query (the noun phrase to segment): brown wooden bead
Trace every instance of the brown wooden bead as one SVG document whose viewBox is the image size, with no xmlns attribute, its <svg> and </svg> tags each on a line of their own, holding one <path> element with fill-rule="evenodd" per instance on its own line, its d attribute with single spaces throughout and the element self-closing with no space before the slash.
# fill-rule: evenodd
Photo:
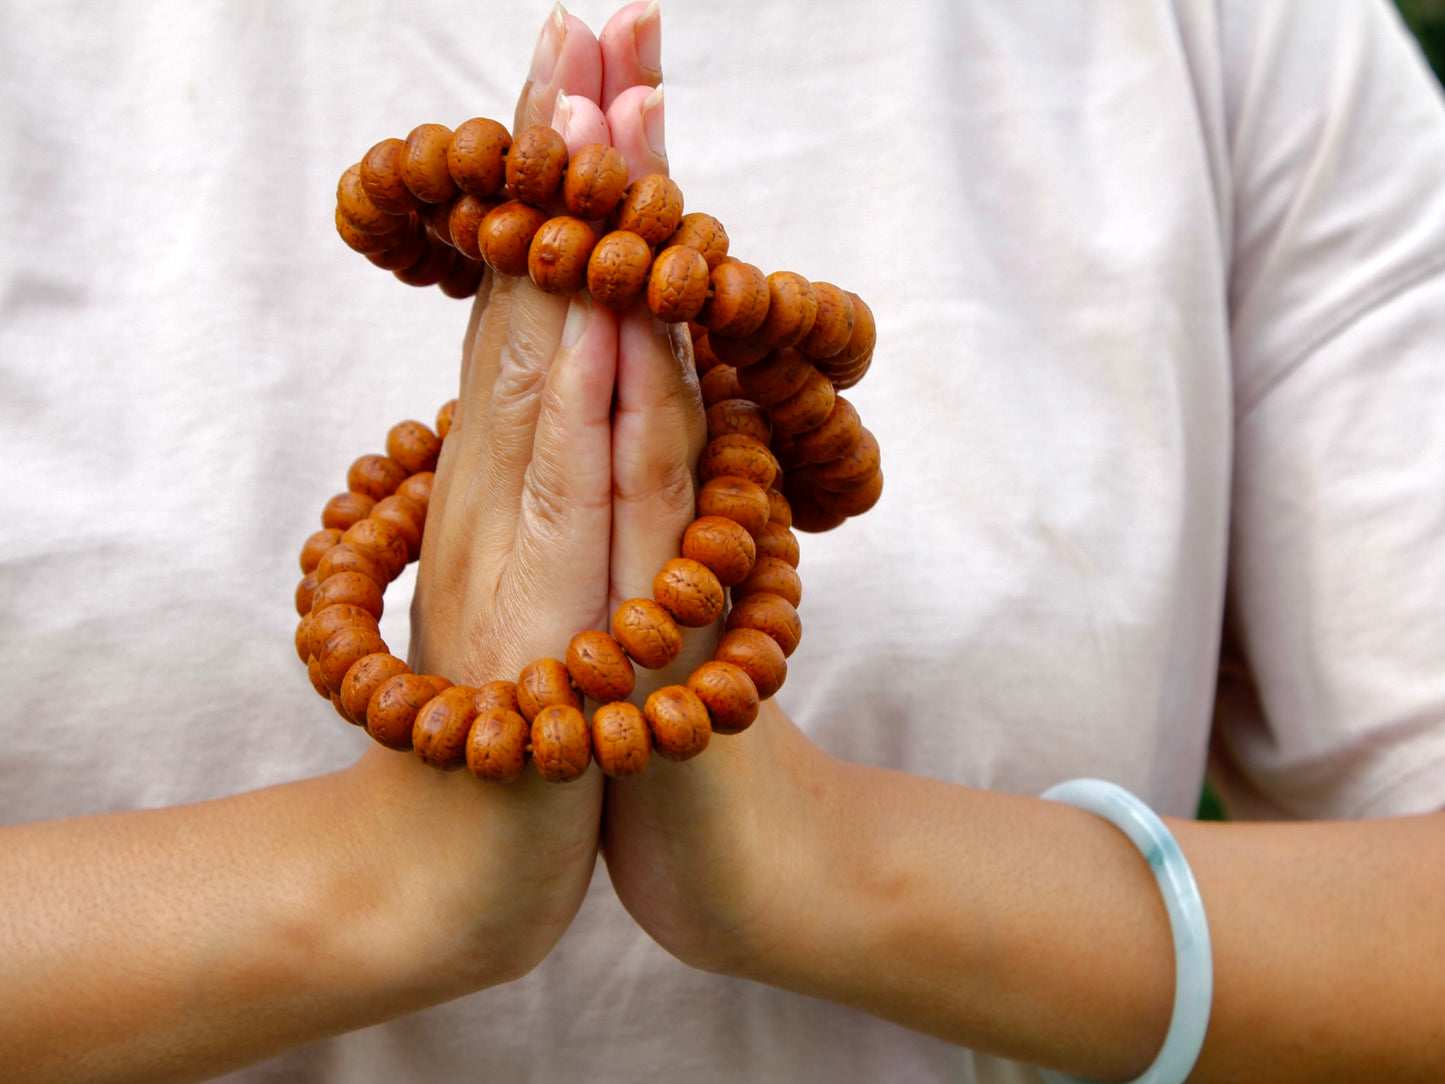
<svg viewBox="0 0 1445 1084">
<path fill-rule="evenodd" d="M 297 627 L 294 639 L 294 643 L 298 656 L 304 665 L 312 656 L 309 637 L 310 626 L 313 618 L 311 614 L 307 613 L 301 617 Z"/>
<path fill-rule="evenodd" d="M 497 679 L 486 683 L 478 688 L 474 700 L 475 709 L 479 714 L 495 708 L 500 708 L 520 714 L 520 706 L 518 702 L 518 691 L 516 683 L 507 680 Z"/>
<path fill-rule="evenodd" d="M 760 699 L 756 686 L 744 670 L 732 663 L 713 660 L 700 665 L 688 678 L 685 685 L 699 698 L 708 712 L 713 731 L 722 734 L 733 734 L 743 731 L 754 722 L 759 711 Z"/>
<path fill-rule="evenodd" d="M 332 496 L 322 511 L 322 523 L 324 527 L 343 531 L 370 513 L 376 502 L 366 495 L 348 491 Z"/>
<path fill-rule="evenodd" d="M 304 615 L 311 612 L 315 592 L 319 584 L 319 579 L 313 571 L 307 574 L 299 581 L 294 594 L 294 603 L 299 615 Z"/>
<path fill-rule="evenodd" d="M 318 584 L 313 592 L 311 610 L 318 611 L 334 604 L 346 603 L 359 606 L 368 611 L 379 620 L 383 611 L 382 587 L 371 578 L 355 572 L 336 573 Z"/>
<path fill-rule="evenodd" d="M 711 722 L 707 709 L 699 697 L 690 689 L 682 685 L 670 685 L 656 690 L 648 698 L 642 711 L 651 731 L 654 749 L 668 760 L 681 761 L 694 757 L 705 749 L 711 737 Z"/>
<path fill-rule="evenodd" d="M 738 379 L 738 370 L 732 366 L 724 364 L 716 364 L 700 377 L 700 388 L 703 400 L 706 406 L 710 407 L 720 402 L 742 397 Z"/>
<path fill-rule="evenodd" d="M 347 476 L 348 489 L 378 501 L 394 492 L 407 476 L 407 472 L 395 461 L 385 456 L 370 454 L 359 457 L 349 468 Z"/>
<path fill-rule="evenodd" d="M 792 518 L 791 507 L 785 497 L 777 488 L 767 490 L 770 504 L 769 524 L 777 524 L 785 528 L 791 526 Z"/>
<path fill-rule="evenodd" d="M 383 233 L 366 233 L 356 229 L 345 219 L 338 206 L 334 218 L 338 234 L 346 244 L 356 252 L 366 255 L 379 253 L 402 242 L 407 231 L 408 222 L 398 218 L 396 228 Z"/>
<path fill-rule="evenodd" d="M 685 246 L 700 253 L 706 262 L 709 273 L 724 262 L 729 248 L 729 238 L 721 222 L 713 216 L 698 211 L 683 215 L 675 232 L 665 243 L 670 246 L 675 245 Z"/>
<path fill-rule="evenodd" d="M 473 703 L 476 690 L 469 686 L 455 685 L 436 695 L 418 710 L 413 724 L 412 739 L 413 749 L 422 760 L 435 767 L 450 770 L 459 768 L 466 762 L 466 746 L 476 713 Z"/>
<path fill-rule="evenodd" d="M 814 369 L 809 362 L 794 350 L 783 349 L 770 352 L 762 361 L 738 370 L 738 382 L 743 396 L 766 408 L 782 402 L 800 391 Z"/>
<path fill-rule="evenodd" d="M 767 592 L 757 592 L 735 600 L 728 616 L 726 626 L 729 630 L 752 628 L 771 636 L 779 645 L 786 658 L 796 650 L 802 634 L 801 621 L 795 607 L 783 597 Z"/>
<path fill-rule="evenodd" d="M 827 512 L 847 517 L 860 515 L 874 507 L 881 496 L 883 485 L 883 477 L 881 469 L 874 472 L 858 485 L 836 491 L 818 488 L 814 492 L 815 501 Z"/>
<path fill-rule="evenodd" d="M 587 269 L 587 285 L 593 299 L 610 308 L 619 309 L 630 307 L 642 298 L 646 289 L 652 257 L 651 247 L 640 236 L 629 231 L 619 230 L 606 234 L 592 250 Z"/>
<path fill-rule="evenodd" d="M 770 699 L 786 680 L 787 666 L 786 658 L 775 640 L 764 633 L 752 628 L 736 628 L 725 633 L 713 655 L 716 660 L 733 664 L 743 670 L 752 681 L 761 700 Z"/>
<path fill-rule="evenodd" d="M 781 559 L 796 569 L 800 559 L 800 549 L 796 536 L 789 527 L 783 527 L 780 523 L 770 521 L 759 534 L 756 543 L 758 559 L 765 557 L 772 557 Z"/>
<path fill-rule="evenodd" d="M 320 667 L 319 659 L 312 655 L 308 660 L 307 664 L 308 678 L 314 690 L 325 699 L 330 699 L 331 694 L 325 683 Z"/>
<path fill-rule="evenodd" d="M 716 338 L 740 339 L 755 333 L 766 319 L 770 297 L 767 276 L 756 266 L 738 261 L 725 261 L 713 267 L 710 274 L 711 293 L 697 320 Z"/>
<path fill-rule="evenodd" d="M 452 130 L 444 125 L 429 123 L 417 126 L 407 136 L 400 164 L 401 176 L 407 188 L 420 200 L 427 203 L 439 203 L 453 197 L 459 191 L 448 169 L 447 152 L 453 136 Z"/>
<path fill-rule="evenodd" d="M 768 275 L 769 303 L 767 316 L 755 334 L 774 348 L 793 346 L 802 340 L 811 330 L 818 311 L 818 303 L 810 281 L 795 272 L 780 271 Z"/>
<path fill-rule="evenodd" d="M 343 219 L 355 229 L 363 233 L 384 234 L 395 230 L 405 222 L 403 216 L 386 212 L 377 206 L 366 193 L 361 182 L 361 167 L 359 163 L 348 168 L 342 175 L 338 183 L 337 194 L 337 207 Z"/>
<path fill-rule="evenodd" d="M 646 294 L 648 309 L 663 323 L 678 323 L 690 320 L 699 313 L 706 298 L 708 286 L 708 270 L 706 261 L 701 254 L 686 246 L 674 245 L 661 251 L 652 264 Z"/>
<path fill-rule="evenodd" d="M 809 358 L 824 359 L 841 354 L 851 339 L 854 321 L 854 307 L 849 294 L 835 285 L 825 282 L 813 282 L 812 286 L 817 305 L 817 312 L 812 326 L 808 333 L 797 345 L 798 352 Z"/>
<path fill-rule="evenodd" d="M 316 570 L 318 581 L 322 581 L 342 572 L 354 572 L 368 577 L 384 589 L 392 578 L 387 567 L 374 556 L 347 543 L 341 543 L 326 552 Z"/>
<path fill-rule="evenodd" d="M 403 673 L 387 679 L 380 684 L 368 701 L 366 713 L 366 728 L 369 735 L 380 744 L 395 750 L 411 750 L 413 727 L 418 710 L 441 691 L 426 675 Z"/>
<path fill-rule="evenodd" d="M 708 406 L 706 413 L 708 439 L 712 440 L 727 434 L 742 434 L 750 437 L 767 446 L 772 434 L 772 423 L 767 412 L 751 400 L 743 398 L 735 398 L 721 401 Z"/>
<path fill-rule="evenodd" d="M 669 612 L 679 625 L 696 628 L 708 625 L 721 616 L 726 599 L 723 587 L 715 573 L 704 564 L 689 558 L 680 557 L 669 560 L 656 575 L 653 582 L 653 594 L 656 601 Z"/>
<path fill-rule="evenodd" d="M 396 138 L 389 138 L 376 143 L 366 154 L 359 165 L 360 182 L 365 193 L 380 210 L 393 215 L 403 215 L 417 208 L 421 203 L 406 186 L 402 176 L 401 167 L 405 152 L 405 142 Z"/>
<path fill-rule="evenodd" d="M 827 367 L 830 359 L 825 359 L 822 365 L 826 367 L 825 373 L 834 384 L 835 390 L 842 391 L 854 386 L 862 380 L 871 365 L 873 357 L 871 352 L 861 359 L 842 368 Z"/>
<path fill-rule="evenodd" d="M 581 219 L 569 216 L 557 216 L 546 221 L 535 234 L 529 247 L 527 271 L 538 287 L 549 293 L 570 294 L 580 291 L 586 284 L 589 259 L 598 239 L 589 224 Z"/>
<path fill-rule="evenodd" d="M 386 270 L 394 271 L 413 266 L 427 254 L 429 237 L 419 220 L 414 217 L 395 233 L 397 241 L 380 252 L 368 254 L 367 259 L 376 266 Z"/>
<path fill-rule="evenodd" d="M 792 396 L 773 406 L 768 411 L 775 429 L 793 435 L 816 428 L 824 422 L 832 411 L 836 397 L 833 386 L 828 378 L 815 369 L 807 378 L 802 388 Z"/>
<path fill-rule="evenodd" d="M 521 671 L 516 684 L 516 692 L 519 711 L 530 723 L 543 708 L 555 705 L 567 705 L 580 709 L 583 703 L 581 690 L 573 680 L 565 664 L 560 660 L 552 658 L 542 658 L 527 664 Z"/>
<path fill-rule="evenodd" d="M 797 435 L 793 444 L 798 455 L 805 463 L 819 463 L 828 462 L 843 456 L 857 445 L 861 431 L 861 421 L 856 410 L 848 400 L 835 395 L 832 410 L 821 425 Z"/>
<path fill-rule="evenodd" d="M 720 361 L 740 369 L 759 363 L 771 353 L 774 347 L 757 337 L 757 333 L 741 338 L 728 338 L 714 335 L 710 332 L 710 346 Z"/>
<path fill-rule="evenodd" d="M 586 718 L 578 708 L 568 705 L 552 705 L 542 709 L 531 723 L 531 740 L 533 761 L 543 779 L 553 782 L 568 782 L 581 777 L 587 770 L 592 755 L 590 731 Z"/>
<path fill-rule="evenodd" d="M 342 534 L 342 542 L 379 562 L 385 568 L 390 581 L 395 579 L 405 568 L 409 558 L 409 548 L 405 537 L 394 523 L 371 516 L 355 524 Z"/>
<path fill-rule="evenodd" d="M 467 766 L 474 776 L 485 781 L 505 783 L 519 778 L 524 771 L 531 728 L 520 713 L 504 707 L 493 707 L 477 712 L 465 743 L 465 758 Z"/>
<path fill-rule="evenodd" d="M 602 219 L 611 214 L 621 201 L 627 184 L 628 165 L 622 152 L 606 144 L 596 143 L 581 148 L 568 164 L 563 184 L 563 199 L 569 213 L 583 219 Z"/>
<path fill-rule="evenodd" d="M 399 423 L 389 430 L 386 441 L 387 455 L 402 466 L 408 476 L 422 471 L 434 471 L 442 442 L 429 428 L 419 421 L 407 420 Z"/>
<path fill-rule="evenodd" d="M 506 158 L 505 166 L 507 194 L 512 198 L 539 207 L 558 192 L 567 163 L 567 147 L 561 135 L 549 127 L 536 125 L 523 130 L 516 138 Z"/>
<path fill-rule="evenodd" d="M 704 482 L 716 477 L 728 475 L 745 478 L 766 489 L 773 485 L 778 476 L 779 467 L 766 443 L 750 435 L 739 433 L 726 433 L 710 440 L 704 449 L 698 464 L 698 476 Z"/>
<path fill-rule="evenodd" d="M 343 531 L 333 528 L 324 528 L 315 532 L 306 539 L 300 554 L 300 566 L 303 573 L 310 572 L 316 569 L 325 553 L 340 541 Z"/>
<path fill-rule="evenodd" d="M 482 261 L 482 256 L 478 241 L 478 233 L 482 220 L 498 204 L 494 201 L 485 200 L 470 194 L 464 194 L 451 204 L 448 220 L 448 233 L 455 248 L 473 261 Z"/>
<path fill-rule="evenodd" d="M 430 682 L 437 693 L 443 692 L 454 684 L 445 678 L 438 675 L 421 675 L 429 682 Z"/>
<path fill-rule="evenodd" d="M 487 118 L 472 118 L 456 128 L 448 144 L 446 158 L 448 170 L 455 184 L 464 192 L 480 198 L 490 197 L 500 191 L 505 181 L 505 156 L 512 143 L 510 133 L 502 124 Z"/>
<path fill-rule="evenodd" d="M 683 209 L 683 196 L 677 184 L 664 174 L 655 173 L 643 176 L 629 185 L 617 209 L 615 227 L 637 233 L 651 246 L 659 245 L 675 232 L 680 223 Z"/>
<path fill-rule="evenodd" d="M 412 673 L 405 662 L 388 653 L 375 653 L 363 657 L 353 664 L 344 677 L 340 693 L 340 707 L 345 717 L 354 724 L 366 726 L 368 706 L 372 697 L 384 682 L 397 675 Z"/>
<path fill-rule="evenodd" d="M 377 619 L 369 611 L 351 604 L 339 603 L 312 612 L 309 627 L 308 654 L 321 658 L 326 642 L 339 629 L 354 625 L 378 631 Z"/>
<path fill-rule="evenodd" d="M 397 492 L 377 503 L 371 513 L 371 518 L 390 524 L 400 533 L 407 547 L 408 561 L 419 558 L 425 522 L 425 510 Z"/>
<path fill-rule="evenodd" d="M 645 769 L 650 758 L 652 740 L 644 715 L 637 706 L 624 700 L 606 703 L 597 708 L 592 717 L 591 728 L 593 754 L 603 772 L 612 777 L 635 775 Z"/>
<path fill-rule="evenodd" d="M 856 293 L 849 292 L 848 296 L 853 303 L 855 318 L 852 334 L 842 356 L 846 362 L 855 362 L 872 354 L 876 343 L 876 325 L 871 309 Z"/>
<path fill-rule="evenodd" d="M 757 551 L 753 536 L 743 527 L 732 519 L 722 516 L 706 516 L 695 520 L 684 532 L 681 549 L 682 556 L 698 561 L 711 569 L 725 587 L 741 582 L 750 572 L 755 562 Z"/>
<path fill-rule="evenodd" d="M 635 683 L 635 672 L 630 659 L 615 639 L 603 631 L 592 629 L 578 633 L 569 643 L 566 654 L 566 666 L 573 680 L 586 696 L 599 703 L 624 700 L 631 694 Z"/>
<path fill-rule="evenodd" d="M 770 507 L 765 489 L 746 479 L 733 476 L 723 476 L 711 479 L 702 485 L 698 493 L 697 506 L 698 517 L 721 516 L 734 520 L 755 538 L 767 522 Z"/>
<path fill-rule="evenodd" d="M 435 431 L 440 439 L 444 441 L 452 428 L 459 403 L 458 399 L 454 398 L 444 403 L 439 409 L 435 422 Z M 430 482 L 428 482 L 428 495 L 430 487 Z"/>
<path fill-rule="evenodd" d="M 667 665 L 679 654 L 681 647 L 681 632 L 673 618 L 662 606 L 650 599 L 637 598 L 626 601 L 619 605 L 612 618 L 612 636 L 637 664 L 650 669 L 657 669 Z"/>
<path fill-rule="evenodd" d="M 809 468 L 807 475 L 809 481 L 818 489 L 840 491 L 856 487 L 866 483 L 880 467 L 880 452 L 876 437 L 865 427 L 860 427 L 857 441 L 847 452 L 838 458 Z"/>
<path fill-rule="evenodd" d="M 691 334 L 695 370 L 699 377 L 703 376 L 713 368 L 722 364 L 710 346 L 707 332 L 693 324 L 694 329 Z"/>
<path fill-rule="evenodd" d="M 746 580 L 731 589 L 734 602 L 756 593 L 768 593 L 781 597 L 794 607 L 800 606 L 802 590 L 801 579 L 794 565 L 779 557 L 761 556 Z"/>
<path fill-rule="evenodd" d="M 786 491 L 794 511 L 794 529 L 811 533 L 822 533 L 836 528 L 846 521 L 846 516 L 824 509 L 817 499 L 817 490 L 811 486 L 805 487 L 795 483 L 789 478 Z"/>
<path fill-rule="evenodd" d="M 465 299 L 475 295 L 485 274 L 486 266 L 480 259 L 473 259 L 457 251 L 454 257 L 451 268 L 437 285 L 443 294 L 453 299 Z"/>
<path fill-rule="evenodd" d="M 339 694 L 345 674 L 356 661 L 369 654 L 388 651 L 387 646 L 375 629 L 365 624 L 347 624 L 333 632 L 326 640 L 321 651 L 315 656 L 320 664 L 322 677 L 332 695 Z"/>
<path fill-rule="evenodd" d="M 410 501 L 420 508 L 424 518 L 428 506 L 434 478 L 433 472 L 423 472 L 411 476 L 397 487 L 395 495 Z M 439 417 L 438 430 L 448 428 L 443 423 L 444 419 Z"/>
<path fill-rule="evenodd" d="M 547 220 L 546 213 L 521 201 L 513 200 L 502 204 L 488 213 L 479 226 L 478 245 L 485 262 L 499 273 L 519 277 L 528 274 L 528 254 L 533 237 Z"/>
<path fill-rule="evenodd" d="M 398 280 L 415 287 L 427 287 L 439 284 L 448 274 L 456 257 L 456 253 L 449 245 L 435 237 L 430 237 L 420 258 L 412 264 L 404 268 L 396 269 L 393 273 Z"/>
<path fill-rule="evenodd" d="M 450 231 L 450 215 L 456 200 L 456 195 L 438 203 L 423 203 L 417 213 L 434 239 L 441 241 L 445 246 L 455 249 L 455 244 Z"/>
</svg>

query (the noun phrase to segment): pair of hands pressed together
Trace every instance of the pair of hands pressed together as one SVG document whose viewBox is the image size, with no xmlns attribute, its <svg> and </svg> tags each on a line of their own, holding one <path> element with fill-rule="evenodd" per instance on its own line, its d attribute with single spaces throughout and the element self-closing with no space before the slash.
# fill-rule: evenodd
<svg viewBox="0 0 1445 1084">
<path fill-rule="evenodd" d="M 703 405 L 684 339 L 660 325 L 642 305 L 620 314 L 586 299 L 545 294 L 529 281 L 489 274 L 477 296 L 464 347 L 459 406 L 437 471 L 413 608 L 413 664 L 470 685 L 515 673 L 533 657 L 556 656 L 582 628 L 606 628 L 613 609 L 627 598 L 649 597 L 656 570 L 677 554 L 682 533 L 694 516 L 693 469 L 706 438 Z M 409 758 L 373 749 L 357 768 L 371 785 L 396 785 L 452 826 L 423 860 L 441 865 L 465 853 L 473 866 L 453 884 L 459 928 L 476 923 L 477 965 L 490 975 L 499 947 L 519 972 L 540 960 L 565 930 L 590 881 L 600 838 L 618 894 L 645 928 L 669 948 L 700 963 L 741 947 L 734 935 L 761 900 L 776 838 L 763 825 L 780 811 L 779 794 L 763 800 L 781 753 L 767 731 L 791 725 L 767 709 L 745 740 L 717 739 L 698 760 L 676 765 L 655 757 L 642 777 L 605 781 L 599 770 L 561 787 L 531 774 L 509 787 L 481 785 L 464 773 L 443 776 Z M 657 10 L 636 2 L 619 11 L 596 38 L 582 22 L 558 9 L 545 25 L 516 113 L 515 130 L 543 122 L 561 131 L 571 152 L 600 141 L 623 151 L 633 176 L 666 171 Z M 682 678 L 713 653 L 718 629 L 684 630 L 684 652 L 663 671 L 639 671 L 636 699 Z"/>
</svg>

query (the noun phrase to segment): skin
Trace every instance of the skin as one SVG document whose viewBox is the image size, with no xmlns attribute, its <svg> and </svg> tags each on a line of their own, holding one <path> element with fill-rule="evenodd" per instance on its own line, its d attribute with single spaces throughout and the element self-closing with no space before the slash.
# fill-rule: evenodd
<svg viewBox="0 0 1445 1084">
<path fill-rule="evenodd" d="M 547 954 L 577 911 L 600 840 L 617 893 L 644 930 L 685 963 L 853 1006 L 948 1040 L 1101 1079 L 1127 1079 L 1149 1064 L 1167 1026 L 1174 977 L 1166 918 L 1148 868 L 1121 834 L 1098 818 L 1067 807 L 844 763 L 823 753 L 771 702 L 750 729 L 681 764 L 655 758 L 643 777 L 603 782 L 595 768 L 575 784 L 486 786 L 379 749 L 337 774 L 194 806 L 0 829 L 1 1043 L 10 1080 L 197 1080 L 326 1035 L 367 1025 L 521 976 Z M 415 665 L 477 684 L 560 649 L 577 628 L 602 627 L 617 601 L 644 594 L 692 515 L 692 463 L 703 441 L 701 404 L 692 371 L 644 311 L 618 314 L 495 278 L 480 292 L 464 344 L 459 417 L 438 469 L 415 605 Z M 1171 824 L 1201 884 L 1215 946 L 1216 990 L 1211 1029 L 1195 1080 L 1435 1080 L 1445 1076 L 1445 924 L 1438 922 L 1445 854 L 1445 815 L 1355 823 L 1280 825 Z M 570 15 L 548 23 L 518 121 L 552 120 L 573 148 L 606 137 L 640 173 L 663 167 L 657 31 L 642 3 L 622 9 L 597 39 Z M 666 673 L 639 672 L 638 697 L 689 672 L 715 642 L 717 628 L 689 631 L 683 657 Z M 446 822 L 445 838 L 417 827 Z"/>
</svg>

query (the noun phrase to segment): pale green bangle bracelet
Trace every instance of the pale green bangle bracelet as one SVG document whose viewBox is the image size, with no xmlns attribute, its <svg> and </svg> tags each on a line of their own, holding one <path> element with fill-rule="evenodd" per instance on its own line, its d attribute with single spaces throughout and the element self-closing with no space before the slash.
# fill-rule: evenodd
<svg viewBox="0 0 1445 1084">
<path fill-rule="evenodd" d="M 1212 954 L 1207 920 L 1197 885 L 1180 847 L 1158 816 L 1138 798 L 1118 785 L 1095 779 L 1075 779 L 1050 788 L 1041 797 L 1081 808 L 1107 820 L 1124 832 L 1146 859 L 1163 895 L 1175 947 L 1175 993 L 1171 1023 L 1162 1047 L 1154 1063 L 1130 1084 L 1183 1084 L 1196 1064 L 1207 1030 L 1212 1000 L 1213 976 Z M 1053 1084 L 1089 1084 L 1082 1079 L 1042 1069 L 1043 1077 Z"/>
</svg>

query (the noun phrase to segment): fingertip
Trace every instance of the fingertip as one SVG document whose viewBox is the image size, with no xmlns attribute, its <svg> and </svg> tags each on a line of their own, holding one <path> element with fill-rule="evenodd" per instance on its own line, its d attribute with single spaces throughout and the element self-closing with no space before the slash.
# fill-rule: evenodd
<svg viewBox="0 0 1445 1084">
<path fill-rule="evenodd" d="M 562 135 L 567 146 L 569 156 L 574 155 L 585 146 L 596 143 L 606 143 L 610 139 L 608 124 L 596 102 L 584 97 L 559 93 L 550 122 L 551 126 Z"/>
<path fill-rule="evenodd" d="M 602 55 L 598 39 L 583 20 L 565 11 L 559 2 L 553 9 L 539 39 L 530 71 L 514 116 L 514 132 L 519 132 L 529 126 L 549 123 L 559 93 L 600 101 L 602 89 Z"/>
<path fill-rule="evenodd" d="M 658 0 L 637 0 L 622 8 L 611 17 L 599 36 L 604 74 L 602 104 L 605 108 L 626 88 L 637 85 L 656 86 L 661 82 L 661 30 L 660 7 Z"/>
<path fill-rule="evenodd" d="M 621 93 L 607 109 L 606 116 L 613 145 L 624 154 L 629 164 L 629 171 L 632 178 L 652 173 L 666 173 L 668 168 L 665 146 L 665 106 L 664 87 L 633 86 Z"/>
</svg>

